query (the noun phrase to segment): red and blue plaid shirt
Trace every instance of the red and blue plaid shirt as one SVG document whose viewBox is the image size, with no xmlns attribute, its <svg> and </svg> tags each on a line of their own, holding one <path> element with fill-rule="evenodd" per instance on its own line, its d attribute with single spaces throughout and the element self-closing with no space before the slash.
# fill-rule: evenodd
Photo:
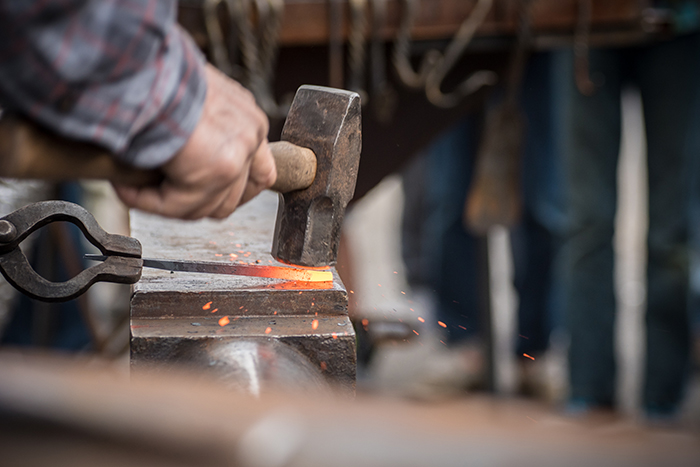
<svg viewBox="0 0 700 467">
<path fill-rule="evenodd" d="M 190 38 L 176 23 L 176 1 L 166 0 L 0 0 L 0 107 L 20 112 L 63 135 L 75 139 L 92 142 L 107 148 L 128 163 L 142 167 L 153 167 L 164 163 L 182 147 L 199 119 L 206 91 L 202 56 Z"/>
</svg>

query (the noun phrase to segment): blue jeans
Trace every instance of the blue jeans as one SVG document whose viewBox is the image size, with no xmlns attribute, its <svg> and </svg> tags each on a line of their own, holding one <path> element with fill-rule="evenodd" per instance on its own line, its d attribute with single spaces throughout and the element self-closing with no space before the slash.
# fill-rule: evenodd
<svg viewBox="0 0 700 467">
<path fill-rule="evenodd" d="M 649 180 L 649 213 L 646 329 L 646 361 L 643 403 L 647 410 L 673 410 L 681 400 L 689 363 L 688 262 L 689 159 L 698 153 L 689 142 L 691 134 L 700 130 L 692 127 L 692 112 L 699 96 L 700 84 L 700 33 L 641 47 L 618 49 L 597 49 L 590 52 L 591 76 L 604 78 L 593 96 L 585 97 L 574 86 L 572 53 L 561 55 L 557 67 L 564 84 L 564 138 L 567 206 L 570 222 L 563 248 L 568 326 L 571 338 L 570 359 L 571 399 L 598 405 L 613 405 L 616 373 L 614 353 L 615 296 L 613 286 L 613 231 L 617 199 L 617 169 L 621 132 L 621 91 L 626 84 L 633 84 L 640 89 L 644 108 Z"/>
<path fill-rule="evenodd" d="M 467 116 L 437 139 L 423 154 L 419 166 L 414 166 L 404 185 L 406 200 L 404 211 L 403 254 L 407 266 L 409 284 L 427 286 L 435 291 L 438 299 L 436 314 L 438 319 L 447 325 L 448 339 L 453 343 L 467 339 L 479 333 L 479 290 L 477 264 L 477 239 L 464 228 L 462 217 L 465 198 L 471 182 L 474 156 L 479 142 L 479 124 L 477 116 Z M 556 135 L 550 81 L 550 54 L 542 53 L 532 57 L 523 83 L 522 103 L 527 119 L 527 129 L 523 160 L 523 189 L 524 209 L 523 222 L 513 232 L 512 238 L 515 269 L 515 285 L 520 297 L 519 324 L 517 346 L 518 352 L 532 354 L 546 350 L 552 325 L 552 263 L 562 222 Z"/>
</svg>

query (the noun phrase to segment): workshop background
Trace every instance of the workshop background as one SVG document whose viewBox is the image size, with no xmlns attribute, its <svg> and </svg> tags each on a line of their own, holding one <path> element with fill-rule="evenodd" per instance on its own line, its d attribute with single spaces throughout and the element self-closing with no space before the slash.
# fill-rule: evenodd
<svg viewBox="0 0 700 467">
<path fill-rule="evenodd" d="M 284 320 L 301 318 L 274 299 L 267 282 L 242 280 L 230 286 L 218 279 L 169 278 L 169 272 L 148 272 L 137 286 L 97 283 L 81 298 L 57 307 L 22 297 L 3 279 L 0 283 L 0 446 L 6 465 L 240 465 L 244 466 L 401 465 L 696 465 L 700 458 L 700 303 L 700 193 L 694 190 L 691 222 L 689 302 L 693 351 L 683 402 L 670 417 L 649 418 L 643 400 L 647 292 L 648 170 L 642 95 L 636 86 L 625 86 L 620 100 L 622 120 L 614 232 L 615 354 L 617 361 L 614 408 L 572 405 L 568 353 L 570 344 L 561 296 L 546 299 L 554 311 L 546 349 L 534 355 L 517 350 L 529 336 L 519 334 L 513 231 L 519 216 L 522 137 L 537 123 L 519 115 L 530 115 L 519 84 L 533 77 L 527 61 L 571 52 L 576 68 L 575 84 L 583 94 L 604 83 L 587 62 L 589 49 L 638 47 L 672 38 L 676 27 L 667 8 L 698 2 L 561 0 L 180 0 L 180 21 L 215 65 L 248 86 L 271 120 L 271 140 L 278 139 L 294 90 L 303 83 L 357 90 L 363 100 L 363 147 L 355 198 L 346 211 L 338 263 L 330 290 L 302 296 L 307 314 L 327 306 L 329 310 L 303 319 L 304 332 Z M 64 185 L 1 179 L 0 216 L 44 199 L 65 199 L 81 203 L 107 232 L 138 237 L 146 252 L 174 259 L 267 261 L 279 196 L 266 192 L 223 222 L 180 223 L 125 210 L 107 182 L 95 181 Z M 425 189 L 433 144 L 450 146 L 454 128 L 469 136 L 471 176 L 497 188 L 478 192 L 501 202 L 469 211 L 468 190 L 459 193 L 460 228 L 474 236 L 471 264 L 469 325 L 479 329 L 457 344 L 450 340 L 462 331 L 442 316 L 440 291 L 414 276 L 430 269 L 418 253 L 436 256 L 436 249 L 408 252 L 406 213 L 425 215 L 416 200 L 435 193 Z M 74 274 L 81 254 L 95 252 L 72 225 L 58 222 L 51 232 L 33 235 L 22 247 L 38 271 L 64 280 Z M 251 340 L 236 353 L 215 344 L 189 348 L 188 333 L 211 332 L 215 339 L 250 332 L 233 325 L 250 308 Z M 247 308 L 223 323 L 200 313 L 218 305 L 202 298 L 209 292 L 228 297 L 225 307 Z M 481 138 L 491 131 L 497 170 L 489 172 Z M 560 93 L 538 105 L 556 110 Z M 564 119 L 552 110 L 557 136 Z M 181 320 L 169 337 L 167 319 Z M 696 160 L 686 171 L 700 174 Z M 463 269 L 447 277 L 459 282 Z M 559 280 L 561 270 L 547 272 Z"/>
</svg>

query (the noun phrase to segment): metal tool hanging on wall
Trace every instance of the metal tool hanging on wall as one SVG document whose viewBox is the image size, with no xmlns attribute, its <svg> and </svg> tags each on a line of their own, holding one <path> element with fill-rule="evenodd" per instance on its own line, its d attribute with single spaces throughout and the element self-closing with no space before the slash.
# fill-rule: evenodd
<svg viewBox="0 0 700 467">
<path fill-rule="evenodd" d="M 204 5 L 205 24 L 211 47 L 213 61 L 216 66 L 230 76 L 242 82 L 252 92 L 261 108 L 271 117 L 282 118 L 287 114 L 292 97 L 283 99 L 283 103 L 277 103 L 272 89 L 275 68 L 279 47 L 278 41 L 284 9 L 284 0 L 205 0 Z M 219 19 L 219 12 L 222 5 L 226 6 L 232 29 L 231 34 L 235 36 L 225 40 Z M 239 56 L 243 67 L 232 61 Z M 253 16 L 253 6 L 256 10 Z"/>
<path fill-rule="evenodd" d="M 373 98 L 371 105 L 378 121 L 385 124 L 390 122 L 396 109 L 398 97 L 396 92 L 389 83 L 386 68 L 386 56 L 384 39 L 382 35 L 382 30 L 386 26 L 387 18 L 387 0 L 372 0 L 372 9 L 373 13 L 370 52 L 371 66 L 371 90 Z"/>
<path fill-rule="evenodd" d="M 212 59 L 216 66 L 249 88 L 262 108 L 270 117 L 284 117 L 289 104 L 277 104 L 273 92 L 274 70 L 279 46 L 278 42 L 284 8 L 284 0 L 204 0 L 204 11 L 206 30 L 210 41 Z M 419 0 L 401 0 L 401 18 L 397 35 L 393 43 L 391 62 L 400 82 L 410 89 L 424 89 L 427 99 L 436 106 L 446 108 L 456 106 L 465 98 L 485 86 L 494 85 L 498 78 L 492 71 L 480 70 L 471 74 L 449 93 L 443 91 L 443 81 L 462 57 L 492 8 L 495 0 L 477 0 L 472 12 L 464 21 L 443 52 L 436 49 L 429 50 L 421 59 L 418 70 L 414 70 L 412 63 L 411 31 L 421 7 L 428 4 Z M 392 87 L 387 74 L 384 30 L 387 23 L 387 0 L 349 0 L 350 24 L 347 87 L 363 95 L 363 104 L 370 102 L 380 122 L 389 123 L 397 104 L 396 92 Z M 340 0 L 326 0 L 328 5 L 329 45 L 329 81 L 333 87 L 346 88 L 344 66 L 346 61 L 342 34 L 345 22 L 344 3 Z M 227 11 L 230 19 L 231 33 L 226 38 L 218 19 L 223 10 Z M 369 94 L 365 85 L 368 55 L 370 76 Z M 368 28 L 370 37 L 369 54 L 366 41 Z M 372 18 L 367 21 L 369 10 Z"/>
<path fill-rule="evenodd" d="M 493 5 L 493 0 L 479 0 L 470 15 L 465 19 L 452 40 L 443 52 L 433 49 L 427 52 L 422 59 L 418 71 L 414 70 L 411 61 L 411 30 L 419 9 L 419 0 L 403 0 L 402 5 L 403 9 L 401 22 L 398 34 L 394 44 L 393 61 L 398 77 L 407 87 L 415 89 L 425 88 L 426 97 L 433 105 L 444 108 L 455 107 L 465 98 L 485 86 L 490 86 L 496 84 L 498 78 L 494 72 L 487 70 L 480 70 L 473 73 L 464 80 L 451 93 L 444 93 L 442 87 L 444 79 L 452 70 L 466 51 L 478 29 L 482 25 Z"/>
<path fill-rule="evenodd" d="M 578 0 L 578 16 L 574 38 L 574 53 L 575 59 L 574 63 L 575 71 L 575 81 L 577 88 L 583 95 L 590 96 L 594 94 L 596 87 L 590 76 L 589 57 L 589 42 L 591 25 L 592 7 L 591 0 Z"/>
<path fill-rule="evenodd" d="M 365 87 L 366 57 L 366 34 L 368 27 L 367 15 L 368 5 L 368 0 L 350 0 L 349 2 L 351 13 L 350 19 L 349 50 L 348 56 L 349 66 L 348 89 L 360 94 L 363 104 L 366 105 L 368 101 L 368 96 Z"/>
<path fill-rule="evenodd" d="M 525 120 L 519 104 L 521 87 L 528 57 L 532 46 L 531 23 L 531 8 L 532 0 L 520 0 L 519 28 L 517 37 L 510 61 L 504 96 L 501 102 L 487 112 L 486 123 L 476 160 L 475 176 L 466 200 L 463 218 L 466 227 L 477 234 L 486 234 L 491 227 L 498 225 L 510 227 L 516 224 L 520 218 L 522 201 L 521 188 L 521 162 L 525 124 Z"/>
</svg>

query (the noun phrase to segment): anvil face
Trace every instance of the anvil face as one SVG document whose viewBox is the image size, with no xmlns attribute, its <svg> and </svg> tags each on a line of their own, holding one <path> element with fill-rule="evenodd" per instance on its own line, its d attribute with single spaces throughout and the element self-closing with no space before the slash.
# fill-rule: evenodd
<svg viewBox="0 0 700 467">
<path fill-rule="evenodd" d="M 271 340 L 288 345 L 303 355 L 328 383 L 353 391 L 355 380 L 355 334 L 347 315 L 348 294 L 334 269 L 332 281 L 311 283 L 247 276 L 162 271 L 144 269 L 141 281 L 135 285 L 131 305 L 131 356 L 132 368 L 158 363 L 174 364 L 200 362 L 213 344 L 250 340 Z M 277 195 L 267 192 L 240 208 L 225 221 L 204 220 L 195 222 L 167 219 L 136 211 L 131 212 L 131 235 L 142 241 L 144 257 L 200 261 L 216 261 L 263 265 L 280 265 L 270 255 L 276 210 Z"/>
</svg>

